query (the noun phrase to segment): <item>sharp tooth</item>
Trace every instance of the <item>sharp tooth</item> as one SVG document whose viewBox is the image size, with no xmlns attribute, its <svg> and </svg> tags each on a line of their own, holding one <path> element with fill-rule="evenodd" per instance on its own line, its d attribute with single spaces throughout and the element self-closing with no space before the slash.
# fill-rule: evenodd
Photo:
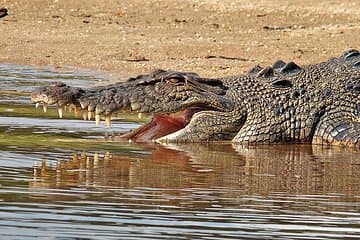
<svg viewBox="0 0 360 240">
<path fill-rule="evenodd" d="M 43 103 L 43 111 L 46 112 L 47 112 L 48 104 L 47 103 Z"/>
<path fill-rule="evenodd" d="M 36 103 L 35 107 L 38 108 L 40 104 L 41 103 Z"/>
<path fill-rule="evenodd" d="M 59 108 L 58 109 L 59 118 L 63 118 L 63 108 L 61 107 Z"/>
<path fill-rule="evenodd" d="M 104 160 L 110 160 L 110 153 L 109 152 L 105 152 L 104 156 Z"/>
<path fill-rule="evenodd" d="M 142 113 L 140 113 L 142 112 L 138 113 L 138 119 L 142 119 Z"/>
<path fill-rule="evenodd" d="M 111 125 L 111 114 L 106 114 L 105 116 L 105 120 L 107 127 L 110 127 Z"/>
<path fill-rule="evenodd" d="M 96 126 L 99 126 L 100 124 L 101 118 L 100 114 L 96 114 L 95 117 L 96 122 Z"/>
<path fill-rule="evenodd" d="M 88 114 L 88 112 L 84 111 L 82 113 L 83 120 L 87 120 Z"/>
<path fill-rule="evenodd" d="M 86 152 L 84 151 L 81 152 L 80 160 L 86 159 L 87 157 Z"/>
<path fill-rule="evenodd" d="M 92 118 L 92 112 L 90 111 L 88 111 L 87 115 L 88 113 L 88 120 L 91 120 Z"/>
<path fill-rule="evenodd" d="M 96 152 L 94 155 L 94 161 L 97 162 L 99 161 L 99 154 Z"/>
<path fill-rule="evenodd" d="M 75 111 L 74 111 L 76 119 L 77 118 L 78 118 L 81 112 L 81 109 L 76 107 L 75 106 Z"/>
<path fill-rule="evenodd" d="M 79 158 L 78 159 L 78 155 L 79 154 L 75 153 L 73 155 L 73 161 L 77 161 Z"/>
<path fill-rule="evenodd" d="M 93 168 L 96 169 L 98 168 L 99 162 L 99 158 L 97 153 L 95 153 L 94 157 Z"/>
</svg>

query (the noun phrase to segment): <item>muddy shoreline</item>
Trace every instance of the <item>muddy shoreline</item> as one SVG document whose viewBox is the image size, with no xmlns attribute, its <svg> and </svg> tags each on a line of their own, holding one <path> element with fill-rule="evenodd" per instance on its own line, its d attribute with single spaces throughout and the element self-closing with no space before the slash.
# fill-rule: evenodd
<svg viewBox="0 0 360 240">
<path fill-rule="evenodd" d="M 277 59 L 291 60 L 303 64 L 321 61 L 338 55 L 346 49 L 360 47 L 360 1 L 352 0 L 344 2 L 339 0 L 314 2 L 306 0 L 285 1 L 279 6 L 278 1 L 273 0 L 250 3 L 244 1 L 212 0 L 190 1 L 169 0 L 165 1 L 153 0 L 144 2 L 139 0 L 123 1 L 80 0 L 76 1 L 64 0 L 48 0 L 26 1 L 2 0 L 0 7 L 7 7 L 9 15 L 0 19 L 0 27 L 2 34 L 0 41 L 0 64 L 13 64 L 46 66 L 50 65 L 60 70 L 68 66 L 106 72 L 118 76 L 126 76 L 145 73 L 157 68 L 172 69 L 182 71 L 193 71 L 209 77 L 232 75 L 242 73 L 255 64 L 268 65 Z"/>
</svg>

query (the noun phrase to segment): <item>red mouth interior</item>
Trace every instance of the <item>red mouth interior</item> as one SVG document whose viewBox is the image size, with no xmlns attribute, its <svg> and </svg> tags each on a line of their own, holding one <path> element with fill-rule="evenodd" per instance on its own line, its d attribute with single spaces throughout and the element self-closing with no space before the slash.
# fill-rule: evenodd
<svg viewBox="0 0 360 240">
<path fill-rule="evenodd" d="M 204 109 L 200 107 L 191 107 L 184 110 L 175 113 L 169 114 L 161 114 L 157 115 L 148 123 L 141 127 L 123 135 L 122 136 L 123 138 L 131 140 L 137 142 L 145 142 L 155 140 L 162 137 L 179 130 L 185 127 L 190 121 L 193 115 L 198 112 Z"/>
</svg>

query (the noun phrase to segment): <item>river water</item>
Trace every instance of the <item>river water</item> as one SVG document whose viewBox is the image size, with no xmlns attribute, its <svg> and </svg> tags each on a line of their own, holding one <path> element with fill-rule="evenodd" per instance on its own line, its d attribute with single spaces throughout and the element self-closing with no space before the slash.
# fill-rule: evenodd
<svg viewBox="0 0 360 240">
<path fill-rule="evenodd" d="M 29 93 L 34 87 L 59 80 L 83 87 L 106 83 L 106 76 L 98 73 L 72 70 L 58 72 L 49 68 L 43 69 L 11 65 L 0 65 L 0 239 L 360 239 L 360 153 L 350 149 L 303 145 L 241 146 L 228 143 L 209 144 L 149 145 L 133 144 L 119 140 L 116 136 L 140 125 L 135 116 L 119 115 L 110 129 L 104 126 L 96 127 L 94 121 L 84 121 L 70 114 L 59 120 L 54 109 L 50 109 L 46 114 L 32 106 L 29 100 Z"/>
</svg>

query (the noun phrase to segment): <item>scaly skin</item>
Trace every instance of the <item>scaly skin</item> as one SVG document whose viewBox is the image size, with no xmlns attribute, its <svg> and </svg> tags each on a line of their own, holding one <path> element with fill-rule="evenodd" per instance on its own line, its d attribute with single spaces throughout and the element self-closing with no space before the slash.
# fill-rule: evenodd
<svg viewBox="0 0 360 240">
<path fill-rule="evenodd" d="M 126 111 L 165 113 L 179 111 L 195 105 L 206 108 L 194 114 L 189 122 L 184 128 L 155 140 L 160 141 L 191 142 L 227 140 L 243 144 L 264 144 L 282 142 L 289 142 L 343 145 L 360 147 L 360 53 L 355 50 L 349 50 L 339 57 L 331 59 L 325 62 L 301 67 L 292 62 L 286 63 L 282 61 L 275 62 L 272 67 L 263 68 L 256 66 L 245 75 L 215 79 L 202 78 L 194 73 L 171 72 L 159 70 L 149 74 L 130 79 L 126 82 L 86 90 L 70 87 L 58 83 L 52 86 L 39 88 L 33 92 L 32 97 L 33 102 L 63 105 L 72 104 L 88 111 L 107 116 L 118 111 Z"/>
</svg>

